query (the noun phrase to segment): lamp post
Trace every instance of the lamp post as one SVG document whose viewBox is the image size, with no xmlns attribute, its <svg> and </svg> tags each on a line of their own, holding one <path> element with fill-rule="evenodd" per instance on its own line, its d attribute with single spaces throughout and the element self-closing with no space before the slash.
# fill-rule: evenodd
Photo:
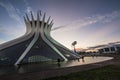
<svg viewBox="0 0 120 80">
<path fill-rule="evenodd" d="M 76 53 L 75 45 L 77 44 L 77 41 L 74 41 L 72 44 L 72 45 L 74 48 L 74 52 Z"/>
</svg>

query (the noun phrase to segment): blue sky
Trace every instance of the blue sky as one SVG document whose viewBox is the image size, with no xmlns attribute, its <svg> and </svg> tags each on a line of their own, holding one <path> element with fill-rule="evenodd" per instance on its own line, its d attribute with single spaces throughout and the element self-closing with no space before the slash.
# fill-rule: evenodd
<svg viewBox="0 0 120 80">
<path fill-rule="evenodd" d="M 1 44 L 5 42 L 16 38 L 23 35 L 25 32 L 25 26 L 23 18 L 23 17 L 27 12 L 29 14 L 30 11 L 33 11 L 35 16 L 37 11 L 40 10 L 47 13 L 47 16 L 51 16 L 54 21 L 53 29 L 51 33 L 52 37 L 67 47 L 71 49 L 71 44 L 73 41 L 77 41 L 77 45 L 75 45 L 79 48 L 85 48 L 102 44 L 106 44 L 107 43 L 120 41 L 120 0 L 0 0 L 0 42 Z"/>
</svg>

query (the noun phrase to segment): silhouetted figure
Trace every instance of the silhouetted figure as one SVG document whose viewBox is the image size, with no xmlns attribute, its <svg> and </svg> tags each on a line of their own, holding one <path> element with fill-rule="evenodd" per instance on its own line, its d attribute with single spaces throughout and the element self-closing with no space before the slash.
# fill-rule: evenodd
<svg viewBox="0 0 120 80">
<path fill-rule="evenodd" d="M 83 59 L 84 59 L 84 56 L 80 57 Z"/>
<path fill-rule="evenodd" d="M 82 58 L 82 62 L 85 62 L 84 57 L 85 56 L 80 57 Z"/>
<path fill-rule="evenodd" d="M 60 63 L 60 59 L 58 57 L 57 62 Z"/>
<path fill-rule="evenodd" d="M 80 62 L 80 58 L 78 58 L 78 62 Z"/>
<path fill-rule="evenodd" d="M 85 61 L 83 58 L 82 60 L 83 64 Z"/>
<path fill-rule="evenodd" d="M 60 62 L 61 62 L 59 58 L 57 59 L 58 65 L 59 68 L 61 66 Z"/>
</svg>

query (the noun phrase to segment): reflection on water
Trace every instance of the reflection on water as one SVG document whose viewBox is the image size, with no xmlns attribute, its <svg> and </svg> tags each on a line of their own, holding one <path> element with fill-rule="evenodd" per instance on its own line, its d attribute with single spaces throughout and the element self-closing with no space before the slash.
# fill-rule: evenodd
<svg viewBox="0 0 120 80">
<path fill-rule="evenodd" d="M 68 67 L 82 65 L 93 63 L 99 62 L 107 60 L 114 59 L 111 57 L 84 57 L 84 58 L 76 60 L 72 60 L 65 62 L 51 62 L 37 63 L 24 65 L 18 66 L 9 66 L 3 67 L 5 66 L 0 66 L 0 75 L 10 73 L 22 73 L 33 72 L 42 71 L 46 70 L 59 68 Z"/>
<path fill-rule="evenodd" d="M 77 60 L 73 60 L 69 61 L 62 65 L 61 63 L 61 65 L 62 67 L 66 67 L 75 66 L 88 64 L 93 63 L 104 61 L 109 60 L 114 58 L 111 57 L 86 57 L 83 59 Z"/>
</svg>

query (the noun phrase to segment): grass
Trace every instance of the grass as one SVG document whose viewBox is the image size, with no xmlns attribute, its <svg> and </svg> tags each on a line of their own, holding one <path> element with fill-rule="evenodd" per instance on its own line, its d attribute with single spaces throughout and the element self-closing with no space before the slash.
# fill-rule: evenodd
<svg viewBox="0 0 120 80">
<path fill-rule="evenodd" d="M 120 80 L 120 65 L 111 65 L 107 66 L 95 69 L 84 71 L 79 72 L 75 73 L 69 74 L 65 76 L 56 77 L 52 78 L 44 79 L 45 80 Z"/>
</svg>

